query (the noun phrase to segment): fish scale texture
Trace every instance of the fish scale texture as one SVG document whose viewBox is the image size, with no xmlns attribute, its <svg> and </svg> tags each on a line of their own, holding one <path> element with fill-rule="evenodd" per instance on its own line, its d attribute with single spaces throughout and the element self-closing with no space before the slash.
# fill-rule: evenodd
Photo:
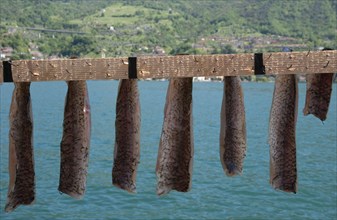
<svg viewBox="0 0 337 220">
<path fill-rule="evenodd" d="M 297 80 L 295 75 L 277 75 L 275 79 L 275 84 L 272 105 L 270 114 L 269 129 L 270 160 L 270 182 L 273 188 L 289 192 L 297 193 L 297 177 L 296 154 L 296 128 L 298 96 Z"/>
<path fill-rule="evenodd" d="M 21 83 L 15 83 L 15 84 L 10 111 L 10 122 L 9 145 L 9 173 L 10 179 L 6 206 L 4 211 L 8 212 L 13 211 L 18 205 L 28 205 L 33 203 L 35 199 L 35 173 L 34 168 L 33 145 L 33 121 L 30 94 L 30 82 L 25 82 Z"/>
<path fill-rule="evenodd" d="M 244 100 L 240 77 L 236 76 L 230 76 L 224 78 L 224 92 L 221 113 L 221 120 L 220 143 L 220 159 L 224 170 L 227 176 L 233 176 L 242 173 L 243 167 L 243 163 L 246 153 L 246 128 L 245 115 Z"/>
<path fill-rule="evenodd" d="M 191 187 L 192 172 L 193 154 L 194 148 L 193 144 L 192 111 L 192 78 L 179 78 L 170 80 L 166 98 L 163 127 L 161 136 L 156 168 L 157 182 L 157 195 L 163 195 L 172 190 L 183 192 L 189 191 Z"/>
<path fill-rule="evenodd" d="M 89 158 L 90 137 L 91 127 L 91 116 L 87 86 L 85 81 L 69 81 L 65 107 L 63 127 L 63 135 L 61 143 L 61 154 L 60 177 L 58 190 L 63 193 L 67 194 L 72 197 L 79 199 L 84 195 L 86 187 L 86 182 Z"/>
<path fill-rule="evenodd" d="M 329 107 L 332 89 L 332 85 L 334 73 L 325 73 L 323 74 L 308 74 L 306 77 L 306 97 L 305 106 L 303 110 L 304 115 L 312 114 L 318 118 L 322 121 L 326 120 L 327 115 Z"/>
<path fill-rule="evenodd" d="M 120 81 L 116 109 L 116 115 L 115 128 L 116 136 L 114 151 L 114 160 L 112 172 L 112 181 L 114 185 L 129 192 L 136 192 L 136 173 L 140 158 L 140 135 L 141 117 L 139 96 L 137 80 L 135 79 L 124 79 Z"/>
</svg>

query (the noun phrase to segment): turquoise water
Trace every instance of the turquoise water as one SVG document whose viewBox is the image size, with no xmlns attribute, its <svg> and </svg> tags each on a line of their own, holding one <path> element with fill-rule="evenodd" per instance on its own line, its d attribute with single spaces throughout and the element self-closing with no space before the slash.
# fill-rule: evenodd
<svg viewBox="0 0 337 220">
<path fill-rule="evenodd" d="M 92 81 L 88 83 L 92 113 L 92 134 L 89 170 L 86 196 L 81 200 L 75 200 L 65 195 L 61 195 L 57 192 L 59 172 L 59 144 L 61 139 L 64 102 L 66 91 L 66 84 L 62 82 L 33 83 L 31 87 L 34 117 L 34 144 L 36 179 L 36 203 L 31 206 L 20 206 L 13 213 L 7 214 L 3 211 L 5 205 L 8 180 L 7 166 L 8 162 L 8 114 L 13 84 L 1 84 L 1 168 L 0 173 L 1 219 L 212 219 L 337 219 L 337 195 L 336 140 L 336 95 L 337 87 L 334 83 L 332 100 L 327 121 L 323 124 L 312 116 L 303 117 L 302 113 L 305 93 L 305 84 L 300 84 L 299 114 L 297 128 L 297 149 L 299 182 L 297 195 L 273 190 L 269 184 L 269 147 L 267 143 L 269 113 L 273 90 L 273 83 L 243 83 L 245 97 L 248 143 L 243 176 L 231 178 L 225 176 L 219 161 L 219 116 L 222 97 L 222 84 L 217 82 L 209 83 L 194 83 L 193 93 L 194 135 L 195 149 L 192 190 L 187 193 L 172 192 L 164 197 L 159 197 L 155 194 L 156 185 L 155 168 L 158 146 L 163 118 L 163 111 L 168 82 L 139 82 L 142 116 L 141 145 L 141 161 L 137 178 L 137 194 L 130 194 L 112 186 L 111 177 L 114 137 L 114 128 L 115 106 L 118 81 L 98 82 Z"/>
</svg>

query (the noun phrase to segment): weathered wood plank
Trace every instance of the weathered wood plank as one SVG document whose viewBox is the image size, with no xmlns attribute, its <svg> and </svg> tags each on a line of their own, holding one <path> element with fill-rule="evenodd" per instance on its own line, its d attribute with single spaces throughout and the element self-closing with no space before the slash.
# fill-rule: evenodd
<svg viewBox="0 0 337 220">
<path fill-rule="evenodd" d="M 266 71 L 266 74 L 270 75 L 283 74 L 298 74 L 325 73 L 333 73 L 337 72 L 337 50 L 331 50 L 329 51 L 318 51 L 296 52 L 289 52 L 267 53 L 263 54 L 263 58 Z"/>
<path fill-rule="evenodd" d="M 254 75 L 254 54 L 228 54 L 226 55 L 183 55 L 177 56 L 155 57 L 138 57 L 137 62 L 138 78 L 158 78 L 181 77 L 196 77 L 203 76 L 208 77 L 238 75 Z"/>
<path fill-rule="evenodd" d="M 13 81 L 18 82 L 41 81 L 54 81 L 59 80 L 63 81 L 74 80 L 95 80 L 126 79 L 130 76 L 135 76 L 136 71 L 138 79 L 153 78 L 194 77 L 204 76 L 205 77 L 228 76 L 246 75 L 260 74 L 255 72 L 254 53 L 247 54 L 195 55 L 167 56 L 156 56 L 138 57 L 129 64 L 129 58 L 125 57 L 117 58 L 87 59 L 71 59 L 49 60 L 20 60 L 11 62 Z M 262 55 L 266 75 L 289 74 L 337 73 L 337 50 L 331 50 L 329 51 L 281 52 L 273 53 L 266 53 Z M 1 61 L 1 73 L 5 71 Z M 0 82 L 3 81 L 3 73 L 1 75 Z M 127 73 L 130 69 L 132 74 Z M 262 62 L 262 58 L 258 63 Z"/>
<path fill-rule="evenodd" d="M 128 79 L 128 58 L 108 58 L 106 59 L 73 59 L 51 60 L 26 60 L 12 61 L 12 73 L 14 82 L 42 81 L 71 80 L 96 80 L 119 79 Z"/>
</svg>

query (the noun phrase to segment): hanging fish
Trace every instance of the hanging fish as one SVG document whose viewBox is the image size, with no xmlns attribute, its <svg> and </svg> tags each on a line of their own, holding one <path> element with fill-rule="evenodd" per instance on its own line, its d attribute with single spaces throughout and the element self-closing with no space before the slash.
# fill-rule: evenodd
<svg viewBox="0 0 337 220">
<path fill-rule="evenodd" d="M 91 117 L 88 92 L 86 82 L 84 81 L 68 81 L 68 89 L 65 106 L 63 129 L 63 135 L 61 143 L 61 154 L 60 177 L 58 190 L 62 193 L 65 193 L 72 197 L 79 199 L 84 195 L 86 186 L 86 181 L 88 166 L 90 141 L 91 123 Z"/>
<path fill-rule="evenodd" d="M 297 115 L 298 97 L 297 80 L 295 75 L 277 75 L 275 79 L 275 84 L 272 105 L 270 114 L 269 129 L 270 159 L 270 182 L 273 188 L 283 190 L 283 191 L 296 193 L 297 189 L 297 178 L 296 155 L 296 127 Z"/>
<path fill-rule="evenodd" d="M 224 92 L 222 104 L 221 115 L 220 145 L 220 159 L 224 170 L 227 176 L 233 176 L 242 173 L 243 165 L 243 161 L 245 157 L 246 149 L 246 132 L 245 115 L 244 100 L 243 93 L 241 85 L 241 80 L 239 76 L 229 76 L 224 78 Z"/>
<path fill-rule="evenodd" d="M 192 173 L 193 155 L 194 151 L 192 119 L 192 78 L 178 78 L 170 80 L 167 92 L 164 115 L 164 119 L 158 154 L 156 167 L 157 183 L 157 194 L 162 195 L 167 194 L 169 191 L 174 190 L 182 192 L 186 192 L 190 190 L 191 186 Z"/>
<path fill-rule="evenodd" d="M 5 208 L 5 212 L 10 212 L 20 205 L 31 205 L 35 200 L 35 174 L 34 167 L 33 144 L 33 120 L 31 103 L 30 92 L 30 82 L 22 82 L 20 83 L 14 83 L 15 86 L 10 107 L 10 121 L 9 144 L 9 183 L 7 201 Z"/>
<path fill-rule="evenodd" d="M 141 118 L 139 96 L 137 81 L 136 79 L 121 79 L 119 85 L 116 110 L 116 119 L 115 123 L 116 137 L 114 151 L 114 160 L 112 172 L 112 181 L 114 185 L 129 192 L 136 192 L 136 177 L 137 169 L 140 157 L 140 130 Z"/>
<path fill-rule="evenodd" d="M 334 74 L 332 73 L 326 73 L 322 74 L 306 74 L 306 97 L 305 106 L 303 110 L 304 115 L 312 114 L 318 118 L 322 121 L 326 120 L 327 113 L 329 108 L 330 101 L 332 89 L 333 78 Z"/>
</svg>

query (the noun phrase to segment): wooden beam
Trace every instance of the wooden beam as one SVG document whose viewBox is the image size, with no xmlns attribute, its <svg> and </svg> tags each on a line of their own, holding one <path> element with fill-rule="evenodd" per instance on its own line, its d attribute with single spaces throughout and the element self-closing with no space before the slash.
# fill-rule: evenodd
<svg viewBox="0 0 337 220">
<path fill-rule="evenodd" d="M 139 78 L 158 78 L 181 77 L 199 77 L 203 76 L 208 77 L 220 76 L 243 75 L 254 75 L 254 54 L 234 54 L 228 55 L 181 55 L 177 56 L 155 57 L 139 57 L 137 60 L 137 69 Z"/>
<path fill-rule="evenodd" d="M 61 80 L 65 81 L 78 80 L 97 80 L 120 79 L 128 79 L 128 58 L 122 58 L 90 59 L 72 59 L 50 60 L 24 60 L 12 61 L 12 74 L 14 82 L 43 81 L 54 81 Z"/>
<path fill-rule="evenodd" d="M 263 58 L 266 71 L 266 74 L 270 75 L 281 74 L 298 74 L 327 73 L 333 73 L 337 72 L 337 51 L 335 50 L 325 51 L 318 51 L 296 52 L 289 52 L 267 53 L 263 54 Z"/>
<path fill-rule="evenodd" d="M 49 60 L 22 60 L 12 61 L 10 68 L 5 68 L 2 62 L 0 66 L 1 72 L 0 82 L 4 80 L 3 76 L 10 73 L 14 82 L 43 81 L 53 81 L 60 80 L 64 81 L 75 80 L 100 80 L 123 79 L 138 77 L 139 79 L 154 78 L 195 77 L 238 76 L 236 75 L 247 76 L 257 74 L 263 73 L 267 75 L 288 74 L 337 73 L 337 50 L 331 50 L 329 51 L 282 52 L 273 53 L 255 54 L 251 53 L 245 54 L 198 55 L 162 56 L 152 56 L 132 58 L 125 57 L 115 58 L 89 59 L 71 59 Z M 12 70 L 6 73 L 7 69 Z"/>
</svg>

